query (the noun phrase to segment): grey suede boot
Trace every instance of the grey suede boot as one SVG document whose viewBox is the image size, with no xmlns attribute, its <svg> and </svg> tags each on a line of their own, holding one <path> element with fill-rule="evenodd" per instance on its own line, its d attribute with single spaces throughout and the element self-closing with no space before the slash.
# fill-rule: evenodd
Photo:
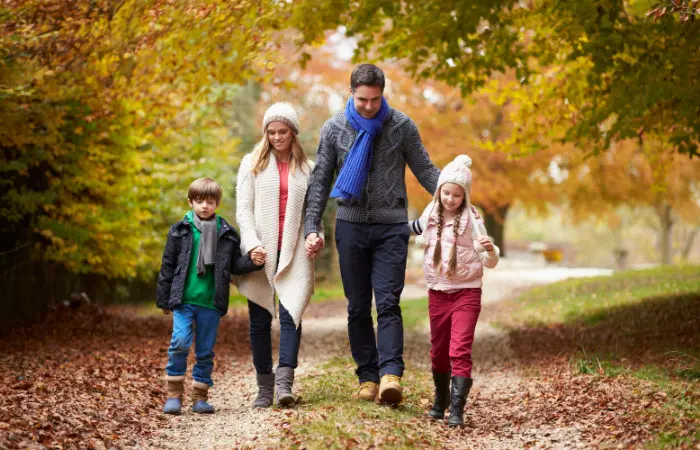
<svg viewBox="0 0 700 450">
<path fill-rule="evenodd" d="M 278 367 L 276 373 L 277 399 L 278 406 L 287 406 L 295 402 L 292 392 L 292 388 L 294 380 L 294 369 L 290 367 Z"/>
<path fill-rule="evenodd" d="M 253 408 L 266 408 L 271 406 L 273 402 L 275 379 L 275 373 L 269 374 L 257 374 L 256 376 L 258 388 L 258 395 L 253 404 Z"/>
<path fill-rule="evenodd" d="M 192 411 L 196 413 L 205 414 L 210 414 L 214 413 L 214 408 L 208 402 L 208 393 L 209 387 L 207 384 L 195 381 L 194 380 L 192 387 L 192 398 L 193 400 Z"/>
<path fill-rule="evenodd" d="M 166 414 L 178 415 L 181 413 L 182 399 L 184 391 L 184 376 L 166 376 L 166 388 L 168 397 L 164 406 L 163 411 Z"/>
</svg>

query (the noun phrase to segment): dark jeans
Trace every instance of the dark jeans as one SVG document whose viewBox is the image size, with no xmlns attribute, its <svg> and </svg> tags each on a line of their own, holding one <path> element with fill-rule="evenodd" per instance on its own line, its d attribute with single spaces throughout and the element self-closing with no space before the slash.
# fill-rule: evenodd
<svg viewBox="0 0 700 450">
<path fill-rule="evenodd" d="M 170 345 L 168 351 L 168 363 L 166 367 L 166 373 L 170 376 L 180 376 L 185 375 L 189 349 L 194 338 L 195 348 L 195 362 L 192 372 L 193 380 L 213 386 L 211 375 L 213 368 L 214 349 L 221 315 L 218 310 L 190 304 L 180 304 L 173 309 L 173 331 Z"/>
<path fill-rule="evenodd" d="M 380 376 L 387 374 L 402 376 L 404 371 L 403 352 L 403 327 L 401 311 L 399 303 L 404 283 L 408 246 L 409 232 L 406 223 L 394 224 L 370 224 L 354 223 L 336 220 L 336 241 L 344 290 L 348 303 L 348 330 L 352 355 L 357 365 L 356 373 L 360 382 L 372 381 L 379 382 Z M 371 313 L 373 291 L 375 297 L 377 316 L 377 336 L 376 341 Z"/>
<path fill-rule="evenodd" d="M 254 366 L 258 374 L 268 374 L 272 373 L 273 364 L 272 359 L 271 329 L 272 315 L 264 308 L 248 300 L 250 331 L 250 339 Z M 302 330 L 301 324 L 297 329 L 291 316 L 285 308 L 279 302 L 280 334 L 279 357 L 278 367 L 287 367 L 296 368 Z"/>
</svg>

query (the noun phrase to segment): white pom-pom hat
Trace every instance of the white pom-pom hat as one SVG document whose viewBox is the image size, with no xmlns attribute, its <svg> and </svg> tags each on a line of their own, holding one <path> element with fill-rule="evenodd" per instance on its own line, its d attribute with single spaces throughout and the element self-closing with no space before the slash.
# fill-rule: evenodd
<svg viewBox="0 0 700 450">
<path fill-rule="evenodd" d="M 265 133 L 268 125 L 272 122 L 278 121 L 284 123 L 292 129 L 296 135 L 299 133 L 299 123 L 297 113 L 290 103 L 280 102 L 270 106 L 265 113 L 262 127 L 263 133 Z"/>
<path fill-rule="evenodd" d="M 472 159 L 468 156 L 464 154 L 457 156 L 454 160 L 445 166 L 439 177 L 436 193 L 436 196 L 439 196 L 439 191 L 442 185 L 446 183 L 453 183 L 462 186 L 468 195 L 470 194 L 472 179 L 472 174 L 470 168 L 472 164 Z"/>
</svg>

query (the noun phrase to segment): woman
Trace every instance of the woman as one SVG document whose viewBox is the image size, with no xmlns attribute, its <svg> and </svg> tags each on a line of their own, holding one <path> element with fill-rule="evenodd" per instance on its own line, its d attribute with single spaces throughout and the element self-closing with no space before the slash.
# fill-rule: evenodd
<svg viewBox="0 0 700 450">
<path fill-rule="evenodd" d="M 250 325 L 250 338 L 254 364 L 257 375 L 258 395 L 252 407 L 268 407 L 272 405 L 274 388 L 276 383 L 278 404 L 284 406 L 294 403 L 292 389 L 301 335 L 301 318 L 313 292 L 314 281 L 313 260 L 306 255 L 303 222 L 305 197 L 313 162 L 307 159 L 297 139 L 299 128 L 296 112 L 289 103 L 276 103 L 266 111 L 263 122 L 263 136 L 252 152 L 243 158 L 238 174 L 237 189 L 237 220 L 241 235 L 243 251 L 250 253 L 262 247 L 265 266 L 264 270 L 240 278 L 237 282 L 239 291 L 248 298 Z M 276 315 L 275 292 L 279 299 L 280 336 L 279 361 L 276 373 L 272 371 L 271 321 Z"/>
</svg>

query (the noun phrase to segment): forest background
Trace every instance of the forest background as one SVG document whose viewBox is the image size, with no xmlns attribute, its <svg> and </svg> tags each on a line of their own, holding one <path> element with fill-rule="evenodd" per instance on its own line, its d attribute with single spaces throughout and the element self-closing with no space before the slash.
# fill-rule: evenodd
<svg viewBox="0 0 700 450">
<path fill-rule="evenodd" d="M 100 303 L 153 301 L 154 283 L 168 227 L 186 213 L 186 186 L 203 175 L 219 180 L 225 191 L 221 214 L 234 221 L 237 164 L 261 136 L 261 114 L 273 101 L 290 101 L 300 112 L 303 148 L 314 159 L 320 126 L 347 100 L 350 71 L 357 62 L 373 61 L 386 71 L 388 103 L 411 116 L 433 160 L 440 167 L 462 152 L 474 158 L 474 203 L 482 210 L 489 230 L 507 257 L 540 258 L 543 252 L 556 264 L 621 268 L 700 261 L 700 164 L 697 156 L 700 139 L 700 7 L 696 1 L 482 1 L 402 2 L 272 1 L 99 0 L 75 3 L 31 0 L 4 2 L 0 9 L 0 173 L 0 255 L 3 291 L 0 306 L 1 325 L 34 319 L 79 291 Z M 328 246 L 317 265 L 320 283 L 338 282 L 333 245 Z M 410 215 L 416 217 L 429 198 L 409 172 Z M 333 205 L 324 217 L 332 243 Z"/>
</svg>

